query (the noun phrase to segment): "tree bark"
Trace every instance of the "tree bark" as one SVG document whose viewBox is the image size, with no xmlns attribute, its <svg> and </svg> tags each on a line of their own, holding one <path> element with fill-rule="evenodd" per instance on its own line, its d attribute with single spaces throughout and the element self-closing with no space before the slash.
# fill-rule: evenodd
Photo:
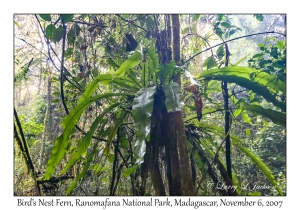
<svg viewBox="0 0 300 210">
<path fill-rule="evenodd" d="M 39 160 L 39 169 L 40 171 L 43 163 L 43 162 L 45 154 L 45 144 L 46 140 L 49 140 L 49 130 L 50 126 L 49 121 L 50 123 L 50 119 L 51 113 L 50 115 L 51 109 L 51 74 L 47 76 L 47 107 L 44 120 L 44 130 L 42 138 L 41 146 L 41 150 Z"/>
<path fill-rule="evenodd" d="M 180 111 L 169 113 L 169 123 L 170 121 L 169 127 L 173 133 L 170 137 L 171 145 L 177 145 L 178 150 L 179 154 L 179 164 L 181 176 L 182 192 L 183 195 L 194 195 L 193 188 L 192 180 L 192 176 L 189 158 L 187 147 L 187 139 L 185 133 L 185 126 L 183 121 L 182 112 Z M 180 65 L 180 34 L 179 15 L 172 15 L 173 40 L 173 56 L 175 61 L 177 65 Z M 181 85 L 181 81 L 180 72 L 178 72 L 174 77 L 174 81 Z"/>
</svg>

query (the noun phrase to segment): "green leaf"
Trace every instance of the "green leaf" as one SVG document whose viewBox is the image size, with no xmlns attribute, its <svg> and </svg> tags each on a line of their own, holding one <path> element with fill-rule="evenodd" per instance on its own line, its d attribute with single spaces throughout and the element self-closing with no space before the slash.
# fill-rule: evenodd
<svg viewBox="0 0 300 210">
<path fill-rule="evenodd" d="M 125 137 L 126 136 L 122 136 L 120 140 L 120 147 L 124 149 L 128 149 L 129 146 L 128 141 Z"/>
<path fill-rule="evenodd" d="M 255 58 L 259 58 L 263 57 L 264 54 L 262 53 L 258 54 L 257 54 L 252 57 L 254 59 Z"/>
<path fill-rule="evenodd" d="M 154 94 L 156 90 L 156 86 L 152 87 L 151 87 L 144 89 L 143 89 L 136 93 L 133 103 L 132 110 L 134 121 L 136 128 L 136 137 L 137 139 L 134 148 L 134 155 L 136 159 L 136 161 L 138 165 L 142 163 L 146 149 L 146 144 L 145 140 L 148 140 L 149 138 L 150 131 L 151 127 L 151 123 L 150 118 L 153 110 L 154 100 Z"/>
<path fill-rule="evenodd" d="M 140 89 L 142 86 L 142 84 L 140 84 L 139 80 L 138 80 L 136 75 L 137 73 L 131 69 L 127 69 L 129 70 L 126 70 L 126 74 L 127 74 L 129 79 L 132 81 L 130 82 L 136 84 Z"/>
<path fill-rule="evenodd" d="M 82 95 L 78 102 L 78 105 L 86 99 L 90 98 L 94 92 L 97 87 L 99 82 L 103 84 L 106 84 L 113 80 L 113 79 L 112 75 L 108 74 L 101 74 L 92 81 L 88 86 L 85 91 Z"/>
<path fill-rule="evenodd" d="M 42 14 L 38 15 L 44 20 L 47 21 L 51 21 L 51 15 L 49 14 Z"/>
<path fill-rule="evenodd" d="M 219 59 L 223 58 L 224 54 L 225 55 L 224 47 L 222 44 L 217 50 L 217 55 Z"/>
<path fill-rule="evenodd" d="M 221 21 L 223 19 L 224 15 L 222 14 L 218 14 L 218 20 Z"/>
<path fill-rule="evenodd" d="M 277 47 L 281 50 L 285 49 L 285 42 L 284 41 L 280 41 L 280 40 L 276 42 Z"/>
<path fill-rule="evenodd" d="M 108 156 L 108 161 L 109 163 L 113 163 L 115 158 L 113 154 L 112 154 Z"/>
<path fill-rule="evenodd" d="M 203 64 L 203 66 L 206 66 L 208 70 L 209 69 L 210 69 L 216 66 L 217 66 L 217 62 L 216 62 L 214 57 L 212 56 L 207 58 L 206 58 Z"/>
<path fill-rule="evenodd" d="M 264 116 L 268 118 L 274 122 L 274 123 L 279 124 L 285 126 L 286 126 L 286 114 L 284 113 L 278 112 L 270 109 L 266 109 L 258 105 L 251 105 L 246 103 L 242 103 L 241 106 L 244 109 L 246 109 L 256 113 Z"/>
<path fill-rule="evenodd" d="M 92 70 L 92 75 L 95 77 L 99 76 L 99 73 L 98 68 L 97 70 L 96 68 Z"/>
<path fill-rule="evenodd" d="M 120 126 L 123 122 L 124 117 L 126 116 L 127 112 L 123 111 L 122 110 L 119 117 L 110 131 L 106 145 L 106 147 L 104 151 L 104 154 L 108 154 L 109 153 L 109 149 L 112 143 L 113 139 L 115 136 Z"/>
<path fill-rule="evenodd" d="M 275 75 L 271 75 L 267 73 L 258 70 L 240 66 L 229 66 L 218 69 L 215 69 L 204 71 L 196 76 L 196 78 L 202 77 L 206 79 L 223 80 L 230 82 L 235 83 L 241 86 L 249 89 L 258 94 L 262 96 L 268 101 L 272 103 L 283 110 L 287 109 L 286 108 L 285 103 L 279 102 L 269 89 L 272 89 L 276 91 L 280 91 L 286 94 L 286 83 L 283 81 L 278 79 Z"/>
<path fill-rule="evenodd" d="M 126 177 L 131 176 L 129 175 L 136 171 L 139 165 L 134 165 L 133 167 L 127 168 L 127 169 L 123 171 L 123 175 Z"/>
<path fill-rule="evenodd" d="M 93 147 L 93 149 L 90 154 L 89 154 L 86 162 L 82 170 L 78 176 L 77 175 L 75 181 L 73 181 L 69 188 L 66 191 L 66 195 L 70 195 L 77 185 L 80 180 L 86 175 L 87 170 L 88 170 L 93 159 L 93 158 L 97 152 L 97 148 L 98 144 L 97 142 Z"/>
<path fill-rule="evenodd" d="M 120 76 L 124 76 L 124 75 L 126 71 L 127 70 L 136 66 L 140 63 L 142 59 L 142 55 L 141 52 L 137 51 L 135 51 L 126 61 L 122 63 L 120 67 L 115 73 Z"/>
<path fill-rule="evenodd" d="M 118 68 L 116 69 L 120 68 L 120 66 L 114 62 L 110 57 L 108 60 L 108 63 L 115 68 Z"/>
<path fill-rule="evenodd" d="M 75 32 L 73 31 L 75 30 L 69 30 L 67 34 L 67 36 L 68 44 L 71 45 L 75 42 L 76 36 Z"/>
<path fill-rule="evenodd" d="M 227 22 L 222 22 L 221 25 L 222 26 L 226 28 L 231 28 L 231 25 Z"/>
<path fill-rule="evenodd" d="M 248 137 L 252 136 L 251 135 L 251 132 L 249 128 L 246 128 L 245 132 Z"/>
<path fill-rule="evenodd" d="M 14 21 L 14 24 L 18 27 L 20 27 L 19 23 L 16 21 Z"/>
<path fill-rule="evenodd" d="M 106 114 L 119 105 L 120 105 L 120 103 L 116 103 L 103 110 L 103 111 L 95 120 L 91 126 L 90 129 L 80 141 L 79 139 L 79 143 L 76 150 L 62 171 L 61 174 L 66 173 L 69 168 L 77 161 L 84 152 L 86 152 L 92 138 L 92 137 L 96 130 L 99 124 L 102 124 L 105 119 L 104 117 L 105 115 Z"/>
<path fill-rule="evenodd" d="M 61 19 L 63 23 L 71 22 L 73 18 L 74 15 L 72 14 L 63 14 L 62 16 L 61 14 Z"/>
<path fill-rule="evenodd" d="M 171 84 L 163 86 L 163 87 L 165 94 L 166 99 L 165 104 L 168 111 L 168 112 L 172 112 L 181 111 L 181 109 L 184 105 L 183 97 L 180 86 L 176 83 L 172 83 L 174 84 Z"/>
<path fill-rule="evenodd" d="M 263 15 L 261 14 L 254 14 L 255 18 L 259 21 L 263 21 Z"/>
<path fill-rule="evenodd" d="M 252 124 L 251 118 L 249 116 L 247 112 L 247 111 L 244 110 L 242 113 L 242 117 L 243 121 L 247 123 Z"/>
<path fill-rule="evenodd" d="M 163 79 L 167 79 L 168 76 L 173 74 L 174 71 L 176 67 L 176 65 L 175 61 L 171 61 L 170 63 L 166 65 L 162 65 L 161 64 L 160 69 L 157 73 L 157 76 L 162 78 Z"/>
<path fill-rule="evenodd" d="M 261 196 L 261 192 L 256 191 L 254 192 L 248 192 L 248 195 L 251 196 Z"/>
<path fill-rule="evenodd" d="M 51 176 L 54 172 L 56 167 L 59 163 L 59 162 L 62 158 L 63 157 L 68 144 L 69 136 L 70 136 L 72 131 L 79 120 L 80 117 L 84 110 L 88 107 L 94 102 L 101 99 L 110 97 L 115 96 L 119 96 L 126 95 L 128 94 L 120 93 L 105 93 L 107 94 L 98 95 L 94 97 L 88 98 L 81 103 L 76 106 L 62 121 L 63 129 L 63 133 L 55 140 L 51 155 L 48 161 L 46 170 L 44 178 L 45 180 L 49 180 Z"/>
<path fill-rule="evenodd" d="M 112 84 L 119 85 L 117 86 L 123 87 L 135 93 L 141 88 L 135 87 L 134 88 L 134 84 L 131 78 L 124 76 L 120 77 L 118 77 L 112 78 L 114 79 L 110 82 L 108 83 Z"/>
<path fill-rule="evenodd" d="M 51 24 L 47 26 L 45 30 L 47 38 L 51 40 L 52 41 L 54 41 L 54 37 L 53 39 L 54 35 L 55 30 L 56 32 L 56 27 L 52 24 Z"/>
<path fill-rule="evenodd" d="M 152 59 L 153 63 L 155 69 L 159 67 L 159 59 L 157 53 L 156 53 L 154 48 L 152 45 L 147 51 L 147 53 L 150 57 Z"/>
<path fill-rule="evenodd" d="M 281 195 L 283 195 L 282 191 L 279 186 L 278 186 L 275 178 L 270 169 L 258 156 L 248 149 L 244 147 L 243 147 L 238 143 L 236 141 L 232 141 L 232 144 L 239 149 L 249 158 L 255 163 L 255 165 L 259 167 L 264 174 L 265 176 L 271 183 L 276 189 L 279 193 Z"/>
<path fill-rule="evenodd" d="M 73 55 L 73 48 L 67 48 L 66 52 L 65 50 L 65 55 L 64 56 L 68 58 L 71 57 L 72 53 Z"/>
<path fill-rule="evenodd" d="M 61 26 L 59 26 L 53 33 L 53 40 L 54 42 L 58 42 L 62 39 L 65 32 L 64 28 Z"/>
<path fill-rule="evenodd" d="M 146 18 L 146 22 L 145 20 L 146 24 L 146 28 L 147 27 L 149 31 L 153 31 L 152 30 L 155 25 L 155 23 L 151 16 L 148 15 Z"/>
<path fill-rule="evenodd" d="M 234 111 L 234 115 L 233 113 L 234 117 L 240 116 L 239 115 L 242 111 L 242 109 L 237 109 Z"/>
</svg>

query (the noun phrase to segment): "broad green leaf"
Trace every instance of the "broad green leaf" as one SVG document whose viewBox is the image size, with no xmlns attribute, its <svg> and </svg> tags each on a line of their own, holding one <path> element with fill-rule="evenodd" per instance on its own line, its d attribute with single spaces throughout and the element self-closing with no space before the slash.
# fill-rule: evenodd
<svg viewBox="0 0 300 210">
<path fill-rule="evenodd" d="M 62 16 L 61 14 L 61 19 L 63 23 L 71 22 L 73 18 L 74 15 L 72 14 L 63 14 Z"/>
<path fill-rule="evenodd" d="M 120 76 L 124 76 L 124 75 L 126 71 L 127 70 L 136 66 L 140 63 L 142 59 L 142 55 L 141 52 L 137 51 L 135 51 L 126 61 L 122 63 L 120 67 L 115 73 Z"/>
<path fill-rule="evenodd" d="M 113 80 L 108 83 L 111 84 L 115 84 L 119 86 L 123 87 L 135 93 L 140 89 L 140 88 L 134 85 L 135 84 L 132 80 L 132 79 L 126 76 L 121 76 L 123 77 L 117 77 L 113 78 Z"/>
<path fill-rule="evenodd" d="M 123 171 L 123 175 L 126 177 L 131 176 L 129 175 L 136 171 L 139 165 L 134 165 L 133 167 L 127 168 L 127 169 Z"/>
<path fill-rule="evenodd" d="M 97 150 L 98 143 L 96 143 L 93 147 L 93 149 L 89 155 L 88 154 L 87 161 L 86 160 L 85 164 L 82 170 L 78 176 L 77 175 L 75 181 L 72 182 L 70 186 L 66 191 L 66 195 L 70 195 L 77 185 L 80 180 L 84 177 L 86 173 L 89 168 L 95 154 L 96 154 Z"/>
<path fill-rule="evenodd" d="M 61 26 L 59 26 L 55 31 L 54 29 L 53 36 L 53 40 L 54 42 L 58 42 L 62 39 L 65 32 L 64 28 Z"/>
<path fill-rule="evenodd" d="M 181 109 L 184 105 L 183 97 L 180 86 L 176 83 L 171 83 L 173 84 L 165 85 L 163 87 L 165 94 L 166 99 L 165 102 L 166 107 L 168 112 L 172 112 L 181 111 Z"/>
<path fill-rule="evenodd" d="M 219 48 L 217 50 L 217 55 L 220 60 L 225 54 L 224 47 L 222 44 L 220 47 L 219 45 Z"/>
<path fill-rule="evenodd" d="M 45 30 L 47 38 L 51 40 L 52 41 L 54 41 L 54 37 L 53 39 L 54 35 L 55 30 L 56 32 L 56 27 L 52 24 L 51 24 L 47 26 Z"/>
<path fill-rule="evenodd" d="M 98 95 L 94 97 L 88 98 L 81 103 L 76 106 L 62 121 L 63 129 L 63 133 L 55 140 L 51 155 L 48 161 L 46 170 L 44 178 L 45 180 L 49 180 L 51 176 L 54 172 L 56 167 L 61 159 L 63 157 L 68 144 L 69 136 L 70 136 L 72 131 L 79 120 L 80 117 L 84 110 L 92 104 L 92 103 L 101 99 L 110 97 L 115 96 L 123 96 L 128 94 L 120 93 L 105 93 L 107 94 Z"/>
<path fill-rule="evenodd" d="M 242 111 L 242 109 L 237 109 L 234 111 L 234 115 L 233 113 L 234 117 L 240 116 L 239 115 Z"/>
<path fill-rule="evenodd" d="M 285 126 L 286 124 L 286 114 L 284 113 L 278 112 L 270 109 L 266 109 L 258 105 L 251 105 L 246 103 L 242 103 L 241 106 L 244 109 L 246 109 L 256 113 L 264 116 L 268 118 L 274 122 L 274 123 L 279 124 Z"/>
<path fill-rule="evenodd" d="M 44 20 L 47 21 L 51 21 L 51 15 L 49 14 L 42 14 L 38 15 Z"/>
<path fill-rule="evenodd" d="M 283 195 L 281 188 L 278 186 L 275 178 L 270 169 L 258 156 L 248 149 L 244 147 L 243 147 L 238 143 L 236 141 L 232 141 L 232 144 L 239 149 L 249 158 L 255 163 L 255 165 L 259 167 L 262 172 L 263 172 L 265 176 L 271 183 L 276 189 L 279 193 L 281 195 Z"/>
<path fill-rule="evenodd" d="M 154 68 L 158 68 L 159 66 L 159 61 L 157 53 L 155 51 L 154 47 L 151 46 L 147 51 L 148 56 L 149 55 L 153 62 Z"/>
<path fill-rule="evenodd" d="M 106 114 L 119 105 L 120 105 L 120 103 L 116 103 L 103 110 L 103 111 L 95 120 L 91 126 L 90 129 L 80 141 L 79 139 L 79 143 L 76 150 L 73 155 L 68 162 L 65 167 L 62 171 L 61 174 L 65 173 L 80 157 L 87 149 L 90 144 L 91 139 L 97 128 L 99 124 L 102 124 L 105 119 L 104 117 L 105 115 Z"/>
<path fill-rule="evenodd" d="M 280 40 L 276 42 L 277 47 L 281 50 L 283 50 L 285 47 L 285 42 Z"/>
<path fill-rule="evenodd" d="M 231 25 L 227 22 L 222 22 L 221 25 L 222 26 L 226 28 L 231 28 Z"/>
<path fill-rule="evenodd" d="M 90 98 L 94 92 L 97 87 L 97 86 L 99 82 L 103 84 L 107 84 L 108 83 L 113 79 L 112 75 L 108 74 L 101 74 L 92 81 L 88 86 L 85 91 L 82 95 L 78 102 L 78 105 L 86 99 Z"/>
<path fill-rule="evenodd" d="M 243 87 L 245 87 L 261 95 L 268 101 L 272 103 L 283 110 L 287 109 L 286 108 L 285 103 L 278 101 L 274 95 L 273 96 L 268 88 L 272 89 L 276 91 L 282 91 L 285 95 L 286 91 L 286 83 L 278 79 L 275 75 L 271 75 L 265 72 L 264 72 L 246 67 L 236 66 L 229 66 L 218 69 L 215 69 L 204 71 L 196 76 L 196 78 L 202 77 L 206 79 L 223 80 L 230 82 L 235 83 Z"/>
<path fill-rule="evenodd" d="M 142 163 L 146 149 L 146 144 L 145 140 L 149 140 L 149 136 L 151 127 L 151 123 L 150 118 L 153 110 L 154 100 L 154 95 L 156 90 L 156 86 L 152 87 L 151 87 L 144 89 L 143 89 L 136 93 L 133 103 L 132 109 L 132 113 L 134 118 L 134 122 L 136 127 L 136 142 L 134 148 L 134 155 L 136 159 L 136 161 L 138 165 Z"/>
<path fill-rule="evenodd" d="M 248 111 L 243 110 L 245 111 L 242 111 L 242 117 L 243 121 L 247 123 L 252 124 L 251 118 L 249 116 L 247 112 Z"/>
</svg>

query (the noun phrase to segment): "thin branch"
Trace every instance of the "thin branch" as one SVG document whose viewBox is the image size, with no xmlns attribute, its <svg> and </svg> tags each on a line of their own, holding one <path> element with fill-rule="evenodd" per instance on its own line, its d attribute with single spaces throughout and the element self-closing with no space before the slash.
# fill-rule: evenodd
<svg viewBox="0 0 300 210">
<path fill-rule="evenodd" d="M 64 76 L 64 59 L 65 47 L 66 31 L 66 27 L 64 21 L 63 24 L 63 30 L 64 30 L 62 46 L 62 51 L 61 66 L 61 70 L 60 74 L 61 74 L 60 78 L 60 82 L 61 98 L 62 102 L 65 110 L 68 116 L 69 112 L 69 111 L 66 104 L 64 96 L 63 83 L 64 79 L 63 74 Z"/>
<path fill-rule="evenodd" d="M 236 40 L 243 38 L 249 37 L 252 36 L 260 35 L 265 34 L 278 34 L 283 36 L 287 36 L 286 35 L 278 32 L 272 31 L 270 32 L 263 32 L 247 35 L 239 37 L 234 38 L 220 43 L 204 50 L 200 52 L 197 53 L 191 57 L 182 64 L 182 66 L 187 63 L 195 57 L 200 54 L 207 51 L 226 43 Z"/>
<path fill-rule="evenodd" d="M 116 14 L 116 16 L 117 16 L 123 20 L 124 21 L 137 27 L 138 28 L 139 28 L 145 31 L 146 32 L 148 31 L 145 29 L 140 26 L 139 26 L 132 21 L 127 20 L 122 17 L 120 16 L 122 15 Z"/>
<path fill-rule="evenodd" d="M 20 40 L 24 42 L 28 45 L 32 47 L 42 54 L 48 59 L 50 58 L 44 53 L 40 50 L 25 40 L 21 38 L 19 38 L 15 36 L 14 35 L 15 38 Z"/>
</svg>

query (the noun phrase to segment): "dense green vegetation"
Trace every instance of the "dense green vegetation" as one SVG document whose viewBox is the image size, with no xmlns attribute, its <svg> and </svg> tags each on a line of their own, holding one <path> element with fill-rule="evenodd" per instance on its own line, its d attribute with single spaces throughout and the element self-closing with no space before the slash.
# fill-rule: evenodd
<svg viewBox="0 0 300 210">
<path fill-rule="evenodd" d="M 41 14 L 37 15 L 15 15 L 15 54 L 14 95 L 15 112 L 14 149 L 14 193 L 20 195 L 286 195 L 286 56 L 285 15 L 201 15 L 125 14 L 115 15 Z"/>
</svg>

